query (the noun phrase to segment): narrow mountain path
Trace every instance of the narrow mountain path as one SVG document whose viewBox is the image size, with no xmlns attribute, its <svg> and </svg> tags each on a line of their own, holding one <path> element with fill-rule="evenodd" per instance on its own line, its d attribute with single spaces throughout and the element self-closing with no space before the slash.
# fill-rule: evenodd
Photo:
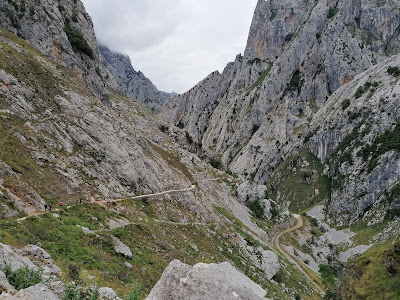
<svg viewBox="0 0 400 300">
<path fill-rule="evenodd" d="M 309 282 L 313 284 L 313 285 L 317 290 L 317 291 L 323 295 L 325 294 L 324 288 L 321 286 L 316 282 L 305 272 L 303 268 L 289 252 L 281 245 L 280 240 L 281 237 L 286 234 L 297 230 L 301 228 L 304 224 L 303 219 L 301 215 L 294 214 L 294 216 L 297 220 L 297 223 L 293 226 L 289 228 L 284 230 L 277 234 L 274 240 L 274 244 L 275 248 L 281 252 L 298 270 L 301 273 L 306 277 Z"/>
</svg>

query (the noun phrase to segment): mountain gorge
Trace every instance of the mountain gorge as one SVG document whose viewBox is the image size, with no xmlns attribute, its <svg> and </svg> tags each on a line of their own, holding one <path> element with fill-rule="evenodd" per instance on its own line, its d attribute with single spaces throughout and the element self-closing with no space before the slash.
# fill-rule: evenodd
<svg viewBox="0 0 400 300">
<path fill-rule="evenodd" d="M 98 45 L 92 22 L 80 0 L 4 0 L 0 5 L 0 299 L 165 299 L 390 299 L 399 298 L 400 168 L 400 53 L 400 1 L 338 0 L 334 1 L 300 0 L 290 1 L 258 0 L 244 55 L 239 55 L 220 73 L 215 71 L 186 93 L 178 95 L 161 92 L 140 72 L 136 72 L 128 57 Z"/>
</svg>

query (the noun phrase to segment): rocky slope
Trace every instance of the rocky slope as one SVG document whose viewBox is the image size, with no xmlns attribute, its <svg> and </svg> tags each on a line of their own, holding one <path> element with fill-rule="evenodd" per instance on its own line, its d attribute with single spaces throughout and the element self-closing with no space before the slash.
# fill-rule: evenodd
<svg viewBox="0 0 400 300">
<path fill-rule="evenodd" d="M 0 11 L 1 21 L 0 25 L 17 34 L 25 40 L 47 57 L 62 65 L 74 68 L 78 76 L 83 79 L 88 86 L 96 95 L 100 99 L 106 96 L 105 82 L 109 85 L 115 87 L 117 86 L 115 82 L 101 62 L 91 17 L 87 14 L 81 1 L 54 1 L 50 0 L 32 1 L 19 1 L 8 0 L 0 2 Z"/>
<path fill-rule="evenodd" d="M 221 74 L 214 72 L 185 94 L 170 98 L 161 115 L 164 119 L 174 124 L 181 124 L 195 140 L 199 142 L 207 153 L 221 159 L 223 164 L 234 172 L 262 182 L 270 178 L 271 173 L 280 160 L 292 150 L 299 140 L 298 136 L 308 125 L 315 112 L 326 103 L 330 95 L 341 86 L 386 57 L 399 52 L 399 1 L 301 1 L 267 1 L 259 0 L 256 8 L 244 56 L 238 55 L 234 62 L 229 64 Z"/>
<path fill-rule="evenodd" d="M 165 267 L 175 258 L 194 264 L 200 261 L 217 263 L 228 261 L 267 290 L 269 295 L 283 299 L 289 295 L 303 294 L 310 299 L 317 294 L 292 266 L 287 264 L 266 246 L 268 235 L 257 226 L 247 207 L 238 201 L 233 191 L 240 181 L 215 170 L 195 155 L 180 147 L 175 141 L 188 140 L 185 131 L 171 127 L 126 97 L 110 91 L 109 96 L 100 99 L 78 69 L 50 59 L 5 28 L 0 28 L 0 241 L 18 248 L 31 244 L 40 245 L 49 253 L 65 274 L 64 280 L 93 283 L 105 282 L 122 295 L 127 295 L 137 281 L 141 285 L 133 290 L 144 298 L 156 282 Z M 44 203 L 53 205 L 53 212 L 45 211 Z M 133 201 L 128 196 L 147 195 Z M 287 286 L 278 286 L 275 279 Z"/>
<path fill-rule="evenodd" d="M 136 100 L 140 104 L 155 112 L 159 112 L 165 101 L 169 98 L 170 94 L 159 90 L 156 87 L 142 72 L 135 71 L 128 56 L 113 52 L 105 46 L 99 44 L 99 49 L 105 66 L 114 77 L 118 85 L 120 92 L 131 98 Z"/>
</svg>

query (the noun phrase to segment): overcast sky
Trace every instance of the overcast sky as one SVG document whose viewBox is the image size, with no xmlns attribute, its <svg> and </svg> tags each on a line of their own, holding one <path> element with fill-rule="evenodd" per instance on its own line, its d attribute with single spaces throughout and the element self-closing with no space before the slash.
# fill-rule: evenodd
<svg viewBox="0 0 400 300">
<path fill-rule="evenodd" d="M 228 62 L 233 61 L 236 55 L 244 51 L 253 14 L 257 0 L 112 0 L 82 0 L 93 20 L 98 41 L 113 50 L 130 56 L 132 64 L 136 71 L 141 71 L 161 90 L 181 93 L 188 90 L 210 73 L 216 70 L 222 71 Z"/>
</svg>

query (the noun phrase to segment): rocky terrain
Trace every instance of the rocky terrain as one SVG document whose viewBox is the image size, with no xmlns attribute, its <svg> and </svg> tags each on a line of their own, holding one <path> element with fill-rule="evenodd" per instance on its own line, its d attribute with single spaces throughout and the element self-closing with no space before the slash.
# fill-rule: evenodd
<svg viewBox="0 0 400 300">
<path fill-rule="evenodd" d="M 146 107 L 155 112 L 159 112 L 165 101 L 169 98 L 170 94 L 159 90 L 155 86 L 142 72 L 135 71 L 129 57 L 118 53 L 115 53 L 105 46 L 99 44 L 99 50 L 104 62 L 104 64 L 113 76 L 117 82 L 120 92 L 129 97 L 138 101 L 138 103 Z"/>
<path fill-rule="evenodd" d="M 321 290 L 325 287 L 327 299 L 343 298 L 366 299 L 379 295 L 391 299 L 398 297 L 400 191 L 399 128 L 400 61 L 399 50 L 400 1 L 339 0 L 335 1 L 258 1 L 244 55 L 240 55 L 220 73 L 214 72 L 184 95 L 175 95 L 168 100 L 159 116 L 152 113 L 160 108 L 165 97 L 143 74 L 134 70 L 128 58 L 98 46 L 91 21 L 80 0 L 7 1 L 0 2 L 0 260 L 0 299 L 26 299 L 32 297 L 69 300 L 78 294 L 99 299 L 166 299 L 173 294 L 174 298 L 269 299 L 322 299 Z M 284 232 L 295 223 L 291 211 L 305 223 L 293 232 Z M 44 204 L 52 204 L 51 212 Z"/>
</svg>

